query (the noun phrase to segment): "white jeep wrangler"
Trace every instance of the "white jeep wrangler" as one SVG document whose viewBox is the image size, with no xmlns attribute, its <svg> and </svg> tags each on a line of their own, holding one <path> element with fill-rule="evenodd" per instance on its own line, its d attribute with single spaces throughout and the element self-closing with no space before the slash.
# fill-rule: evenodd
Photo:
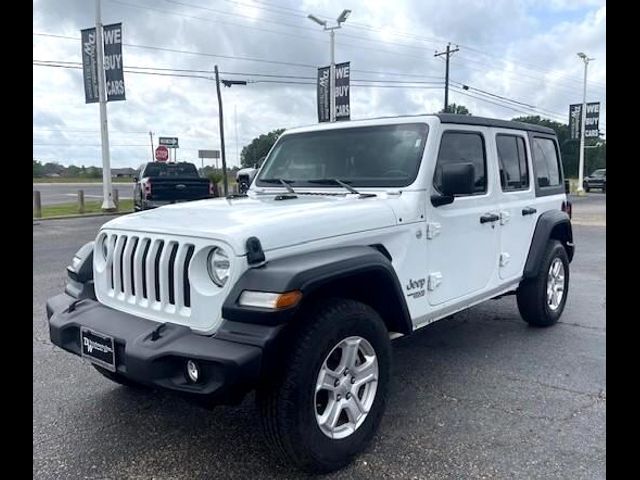
<svg viewBox="0 0 640 480">
<path fill-rule="evenodd" d="M 391 367 L 391 339 L 410 334 L 424 326 L 491 298 L 514 293 L 523 319 L 535 327 L 555 324 L 565 307 L 569 284 L 569 265 L 574 253 L 570 215 L 557 140 L 552 130 L 533 125 L 469 116 L 439 114 L 333 123 L 288 130 L 278 139 L 247 194 L 180 204 L 120 217 L 103 225 L 95 240 L 79 250 L 68 268 L 66 292 L 46 302 L 52 343 L 90 361 L 101 374 L 119 383 L 147 385 L 175 391 L 211 403 L 235 403 L 254 388 L 268 443 L 288 460 L 307 471 L 330 471 L 345 465 L 371 441 L 385 409 Z"/>
</svg>

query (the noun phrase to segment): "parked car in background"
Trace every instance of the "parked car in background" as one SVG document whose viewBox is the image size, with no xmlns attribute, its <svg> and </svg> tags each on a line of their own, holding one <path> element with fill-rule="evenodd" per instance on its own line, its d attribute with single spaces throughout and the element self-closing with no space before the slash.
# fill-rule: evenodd
<svg viewBox="0 0 640 480">
<path fill-rule="evenodd" d="M 583 183 L 583 188 L 587 193 L 592 189 L 600 189 L 604 192 L 606 192 L 606 169 L 597 169 L 590 175 L 584 178 Z"/>
<path fill-rule="evenodd" d="M 140 167 L 134 180 L 136 184 L 134 188 L 134 210 L 139 211 L 175 203 L 209 198 L 213 196 L 213 185 L 208 179 L 200 177 L 195 165 L 185 162 L 170 163 L 164 162 L 150 162 Z"/>
<path fill-rule="evenodd" d="M 249 189 L 250 186 L 265 158 L 266 157 L 262 157 L 254 167 L 244 168 L 239 170 L 236 174 L 236 179 L 240 193 L 246 193 Z"/>
</svg>

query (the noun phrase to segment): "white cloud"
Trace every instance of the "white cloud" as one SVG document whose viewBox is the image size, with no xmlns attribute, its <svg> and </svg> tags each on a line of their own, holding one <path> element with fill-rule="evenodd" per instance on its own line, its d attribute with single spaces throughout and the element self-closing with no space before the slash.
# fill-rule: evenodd
<svg viewBox="0 0 640 480">
<path fill-rule="evenodd" d="M 606 80 L 605 22 L 606 8 L 603 2 L 508 0 L 485 1 L 353 0 L 347 5 L 354 12 L 336 36 L 336 61 L 352 61 L 352 82 L 372 79 L 427 81 L 444 76 L 443 60 L 433 57 L 434 50 L 443 48 L 448 40 L 459 43 L 461 50 L 451 58 L 451 79 L 554 112 L 554 120 L 567 118 L 568 105 L 581 100 L 582 64 L 575 54 L 583 50 L 596 59 L 590 66 L 590 99 L 603 101 L 602 123 L 606 123 L 606 105 L 602 86 Z M 124 65 L 182 69 L 211 70 L 216 62 L 222 71 L 315 77 L 315 69 L 208 56 L 202 54 L 258 58 L 298 64 L 321 65 L 328 61 L 328 35 L 304 17 L 306 12 L 335 17 L 342 10 L 334 2 L 321 0 L 253 2 L 249 0 L 230 0 L 202 3 L 197 0 L 179 0 L 209 9 L 187 7 L 168 1 L 136 0 L 104 0 L 103 23 L 123 22 L 125 43 L 199 52 L 195 55 L 124 46 Z M 218 117 L 215 84 L 209 80 L 126 74 L 127 101 L 108 104 L 113 166 L 135 166 L 151 157 L 147 131 L 180 137 L 179 159 L 195 160 L 197 149 L 218 147 Z M 85 104 L 81 71 L 34 66 L 34 155 L 46 161 L 91 165 L 100 165 L 100 148 L 41 144 L 100 144 L 98 106 Z M 256 83 L 222 89 L 225 112 L 225 134 L 230 164 L 237 163 L 234 106 L 237 111 L 239 148 L 256 136 L 271 129 L 316 123 L 315 85 Z M 443 90 L 352 87 L 352 118 L 436 111 L 442 107 Z M 94 21 L 93 3 L 80 0 L 38 1 L 34 5 L 34 31 L 79 37 L 79 29 L 91 27 Z M 34 36 L 34 60 L 80 61 L 80 41 Z M 474 114 L 507 118 L 523 114 L 451 91 L 450 101 L 467 105 Z M 369 74 L 361 71 L 400 72 L 406 76 Z M 314 80 L 292 79 L 289 81 L 310 82 Z"/>
</svg>

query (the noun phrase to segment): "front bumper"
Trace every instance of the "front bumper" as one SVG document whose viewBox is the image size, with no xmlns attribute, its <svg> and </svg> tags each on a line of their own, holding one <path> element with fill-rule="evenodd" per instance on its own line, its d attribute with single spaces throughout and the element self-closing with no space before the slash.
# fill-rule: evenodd
<svg viewBox="0 0 640 480">
<path fill-rule="evenodd" d="M 188 327 L 166 323 L 156 339 L 152 334 L 161 324 L 109 308 L 92 299 L 87 298 L 80 301 L 72 312 L 68 312 L 69 306 L 77 299 L 63 293 L 48 300 L 46 306 L 51 341 L 56 345 L 76 355 L 81 355 L 80 330 L 81 326 L 114 338 L 116 372 L 133 381 L 152 386 L 184 393 L 217 403 L 237 403 L 258 381 L 261 373 L 264 352 L 276 337 L 278 328 L 240 325 L 235 323 L 219 330 L 215 336 L 205 336 L 193 333 Z M 185 375 L 185 364 L 188 359 L 197 361 L 201 369 L 201 380 L 195 384 L 189 383 Z"/>
</svg>

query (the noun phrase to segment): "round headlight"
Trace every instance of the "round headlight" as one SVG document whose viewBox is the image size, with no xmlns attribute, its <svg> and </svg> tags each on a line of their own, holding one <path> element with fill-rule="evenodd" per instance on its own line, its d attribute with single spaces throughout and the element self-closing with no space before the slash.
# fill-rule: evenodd
<svg viewBox="0 0 640 480">
<path fill-rule="evenodd" d="M 230 262 L 228 254 L 222 248 L 216 247 L 209 253 L 207 261 L 207 267 L 209 275 L 214 283 L 220 287 L 223 287 L 229 278 L 230 266 Z"/>
</svg>

